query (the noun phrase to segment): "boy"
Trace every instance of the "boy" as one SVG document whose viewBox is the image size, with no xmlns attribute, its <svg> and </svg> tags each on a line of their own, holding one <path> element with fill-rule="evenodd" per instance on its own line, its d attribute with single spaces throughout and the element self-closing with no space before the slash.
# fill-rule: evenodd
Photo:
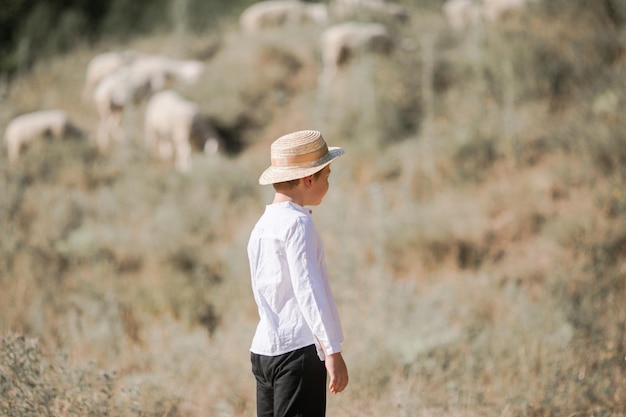
<svg viewBox="0 0 626 417">
<path fill-rule="evenodd" d="M 313 223 L 310 210 L 304 207 L 319 205 L 329 188 L 330 163 L 346 152 L 341 148 L 328 148 L 320 132 L 311 130 L 290 133 L 277 139 L 271 146 L 271 166 L 264 171 L 259 180 L 262 185 L 273 184 L 275 192 L 273 203 L 268 206 L 252 231 L 247 249 L 250 264 L 252 287 L 260 318 L 250 349 L 252 368 L 257 387 L 257 417 L 324 417 L 326 409 L 326 378 L 330 376 L 329 389 L 331 393 L 338 393 L 344 390 L 348 382 L 347 368 L 342 356 L 343 333 L 336 306 L 329 286 L 322 243 Z"/>
</svg>

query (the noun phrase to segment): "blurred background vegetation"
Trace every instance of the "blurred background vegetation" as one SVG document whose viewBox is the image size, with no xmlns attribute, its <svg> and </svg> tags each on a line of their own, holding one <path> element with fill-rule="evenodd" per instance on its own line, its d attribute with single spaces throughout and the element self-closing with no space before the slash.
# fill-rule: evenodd
<svg viewBox="0 0 626 417">
<path fill-rule="evenodd" d="M 7 1 L 0 6 L 0 131 L 17 114 L 44 108 L 63 108 L 86 133 L 88 139 L 33 143 L 15 165 L 9 165 L 3 148 L 0 161 L 0 414 L 10 416 L 253 416 L 255 399 L 247 352 L 257 317 L 250 291 L 245 247 L 249 231 L 271 197 L 271 190 L 257 185 L 257 177 L 269 162 L 269 143 L 289 130 L 320 129 L 331 144 L 346 147 L 349 153 L 333 166 L 332 187 L 323 204 L 314 209 L 346 335 L 344 349 L 352 380 L 347 392 L 329 398 L 329 416 L 626 416 L 626 8 L 622 0 L 538 0 L 495 23 L 457 32 L 444 19 L 441 0 L 401 1 L 411 14 L 408 24 L 388 23 L 398 46 L 387 57 L 365 56 L 353 60 L 328 91 L 320 89 L 319 35 L 323 27 L 276 28 L 252 37 L 240 33 L 237 17 L 253 0 Z M 80 98 L 87 62 L 98 53 L 127 49 L 202 60 L 208 67 L 198 85 L 177 87 L 239 144 L 236 152 L 209 157 L 194 153 L 192 172 L 185 176 L 146 154 L 141 137 L 143 103 L 129 108 L 123 117 L 128 139 L 107 153 L 100 153 L 94 143 L 98 114 Z"/>
<path fill-rule="evenodd" d="M 93 45 L 100 42 L 124 42 L 135 36 L 143 35 L 156 31 L 168 31 L 174 28 L 176 18 L 182 16 L 186 23 L 186 29 L 196 33 L 218 24 L 222 16 L 236 13 L 254 0 L 233 0 L 229 1 L 211 0 L 206 1 L 198 0 L 92 0 L 9 0 L 4 2 L 0 14 L 0 73 L 11 73 L 30 68 L 36 60 L 62 53 L 66 53 L 81 45 Z"/>
</svg>

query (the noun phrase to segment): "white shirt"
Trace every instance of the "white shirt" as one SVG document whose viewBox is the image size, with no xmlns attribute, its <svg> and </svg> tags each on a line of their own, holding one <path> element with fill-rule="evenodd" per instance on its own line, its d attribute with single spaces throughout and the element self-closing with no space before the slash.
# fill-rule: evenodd
<svg viewBox="0 0 626 417">
<path fill-rule="evenodd" d="M 250 266 L 252 288 L 260 319 L 250 349 L 253 353 L 270 356 L 277 356 L 312 344 L 316 345 L 320 359 L 324 360 L 324 353 L 320 348 L 321 342 L 327 355 L 342 351 L 343 334 L 337 309 L 330 288 L 324 258 L 323 246 L 312 219 L 310 210 L 292 202 L 284 202 L 269 205 L 253 229 L 247 247 Z"/>
</svg>

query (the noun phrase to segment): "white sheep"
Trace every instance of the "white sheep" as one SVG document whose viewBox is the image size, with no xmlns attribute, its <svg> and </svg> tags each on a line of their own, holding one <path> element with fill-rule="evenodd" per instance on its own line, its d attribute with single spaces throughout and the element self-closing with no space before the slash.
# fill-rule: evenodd
<svg viewBox="0 0 626 417">
<path fill-rule="evenodd" d="M 82 97 L 84 101 L 88 101 L 91 97 L 98 83 L 107 76 L 112 74 L 122 67 L 127 65 L 140 55 L 136 52 L 131 50 L 120 52 L 107 52 L 96 55 L 90 60 L 87 66 Z"/>
<path fill-rule="evenodd" d="M 128 67 L 124 67 L 113 74 L 106 77 L 97 85 L 93 95 L 93 101 L 99 116 L 99 121 L 97 133 L 97 143 L 99 148 L 103 151 L 107 149 L 112 138 L 119 142 L 123 139 L 123 133 L 121 124 L 124 108 L 132 101 L 137 102 L 142 98 L 148 95 L 151 89 L 150 79 L 148 77 L 144 78 L 135 77 Z"/>
<path fill-rule="evenodd" d="M 147 79 L 149 83 L 151 92 L 155 92 L 165 88 L 167 82 L 174 81 L 179 81 L 188 84 L 192 84 L 197 82 L 205 71 L 205 64 L 200 61 L 176 59 L 170 57 L 159 55 L 147 55 L 133 61 L 129 66 L 129 71 L 132 78 L 142 83 Z"/>
<path fill-rule="evenodd" d="M 379 0 L 332 0 L 329 7 L 331 14 L 335 20 L 346 20 L 363 14 L 370 15 L 379 16 L 383 18 L 388 18 L 400 22 L 406 22 L 409 18 L 409 13 L 406 7 L 398 3 Z"/>
<path fill-rule="evenodd" d="M 322 74 L 322 79 L 329 82 L 338 72 L 340 68 L 346 64 L 352 55 L 359 52 L 377 52 L 386 54 L 390 52 L 393 44 L 392 39 L 385 25 L 380 23 L 362 22 L 346 22 L 337 24 L 326 29 L 321 35 L 321 58 L 323 67 Z"/>
<path fill-rule="evenodd" d="M 240 16 L 240 26 L 243 32 L 248 34 L 255 33 L 261 30 L 272 27 L 278 27 L 292 24 L 300 24 L 308 22 L 323 24 L 328 21 L 328 8 L 326 4 L 320 3 L 308 3 L 297 0 L 267 0 L 253 4 L 244 10 Z"/>
<path fill-rule="evenodd" d="M 191 167 L 192 141 L 195 139 L 203 144 L 203 151 L 207 154 L 215 154 L 221 146 L 222 139 L 216 131 L 201 113 L 197 104 L 184 98 L 177 92 L 170 90 L 166 90 L 154 94 L 146 106 L 144 124 L 144 138 L 146 147 L 151 151 L 156 152 L 161 159 L 169 159 L 174 156 L 176 168 L 182 172 L 188 172 Z"/>
<path fill-rule="evenodd" d="M 331 10 L 338 16 L 346 16 L 360 9 L 365 8 L 372 6 L 377 7 L 385 3 L 383 0 L 331 0 L 330 3 Z"/>
<path fill-rule="evenodd" d="M 455 30 L 460 31 L 475 27 L 482 23 L 484 11 L 483 6 L 474 0 L 447 0 L 443 6 L 443 11 L 446 18 L 451 27 Z"/>
<path fill-rule="evenodd" d="M 493 23 L 499 20 L 508 13 L 516 12 L 522 10 L 528 5 L 530 0 L 447 0 L 443 6 L 443 12 L 452 28 L 456 30 L 463 30 L 479 26 L 484 22 Z"/>
<path fill-rule="evenodd" d="M 130 104 L 137 104 L 148 98 L 152 93 L 165 89 L 171 81 L 179 81 L 186 84 L 192 84 L 197 82 L 206 69 L 203 62 L 191 60 L 180 60 L 158 55 L 145 55 L 136 59 L 128 65 L 121 68 L 116 72 L 106 77 L 97 85 L 93 95 L 93 99 L 99 116 L 99 123 L 97 137 L 98 147 L 102 150 L 107 149 L 111 139 L 121 141 L 124 135 L 120 125 L 125 107 Z"/>
<path fill-rule="evenodd" d="M 28 144 L 35 140 L 45 138 L 58 139 L 67 136 L 82 136 L 82 132 L 76 126 L 72 124 L 66 111 L 62 110 L 41 110 L 18 116 L 11 120 L 7 126 L 4 136 L 5 144 L 7 148 L 8 156 L 10 162 L 17 160 L 23 148 Z"/>
<path fill-rule="evenodd" d="M 198 82 L 206 70 L 206 66 L 203 62 L 195 60 L 170 60 L 169 76 L 172 78 L 185 84 L 194 84 Z"/>
</svg>

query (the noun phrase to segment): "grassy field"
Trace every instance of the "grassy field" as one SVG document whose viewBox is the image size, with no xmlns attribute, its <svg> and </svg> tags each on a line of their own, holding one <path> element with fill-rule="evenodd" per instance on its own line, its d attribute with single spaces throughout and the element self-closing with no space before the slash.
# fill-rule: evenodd
<svg viewBox="0 0 626 417">
<path fill-rule="evenodd" d="M 272 189 L 257 185 L 257 177 L 269 162 L 269 143 L 280 135 L 298 129 L 320 129 L 330 144 L 346 147 L 348 153 L 332 166 L 331 190 L 313 215 L 324 240 L 332 285 L 346 334 L 344 348 L 351 379 L 347 392 L 329 397 L 328 415 L 368 417 L 457 416 L 626 416 L 626 95 L 626 29 L 598 7 L 563 1 L 558 14 L 545 5 L 463 33 L 452 31 L 438 9 L 411 7 L 411 23 L 392 26 L 397 45 L 389 56 L 356 56 L 328 89 L 320 89 L 319 27 L 284 28 L 249 37 L 239 32 L 235 16 L 225 17 L 222 26 L 197 36 L 162 33 L 125 44 L 83 48 L 41 63 L 7 83 L 0 109 L 0 131 L 17 114 L 44 108 L 63 108 L 87 134 L 87 139 L 35 143 L 11 166 L 3 148 L 0 163 L 0 416 L 255 416 L 255 397 L 248 350 L 258 315 L 251 295 L 245 246 L 251 228 L 272 196 Z M 205 60 L 208 69 L 197 86 L 171 86 L 198 104 L 242 148 L 212 157 L 194 154 L 192 172 L 185 175 L 145 153 L 141 138 L 143 103 L 127 109 L 123 123 L 128 138 L 104 155 L 95 146 L 97 111 L 80 98 L 86 64 L 99 51 L 130 49 Z"/>
</svg>

